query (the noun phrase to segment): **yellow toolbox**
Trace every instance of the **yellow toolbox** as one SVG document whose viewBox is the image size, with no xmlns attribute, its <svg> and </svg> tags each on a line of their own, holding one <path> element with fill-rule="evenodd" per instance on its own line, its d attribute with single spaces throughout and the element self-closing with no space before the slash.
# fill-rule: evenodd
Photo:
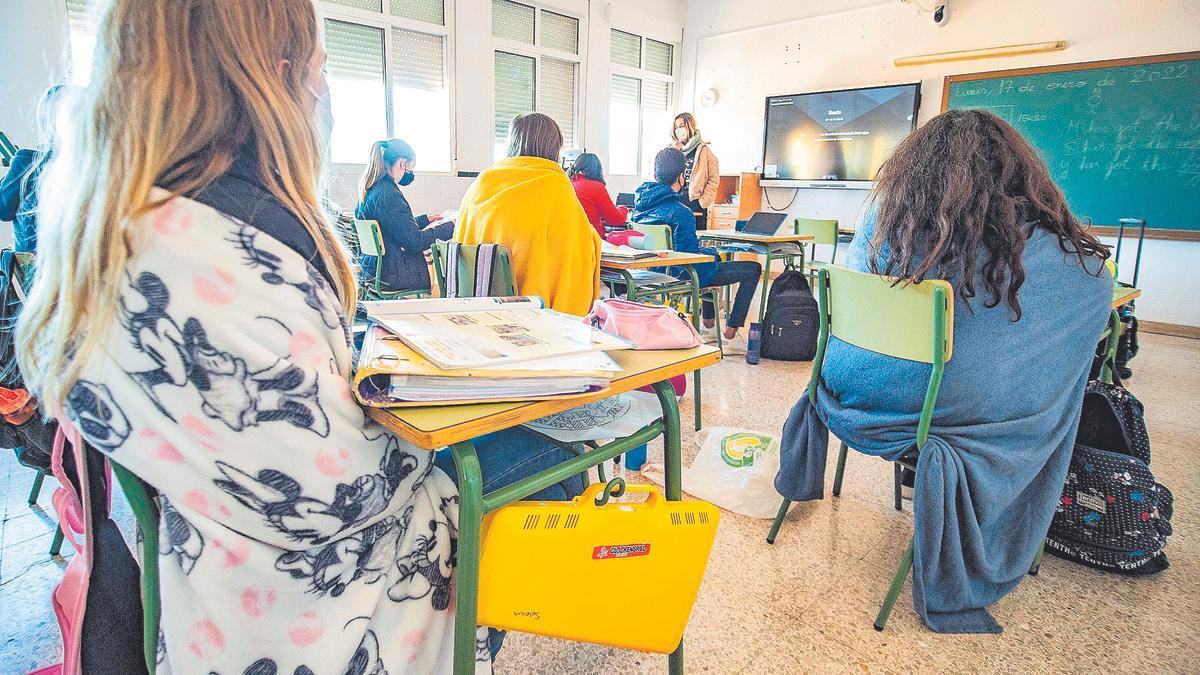
<svg viewBox="0 0 1200 675">
<path fill-rule="evenodd" d="M 488 514 L 483 523 L 480 569 L 478 620 L 481 625 L 655 653 L 672 653 L 681 640 L 707 564 L 719 518 L 719 509 L 703 501 L 667 501 L 654 486 L 628 486 L 628 492 L 647 492 L 646 502 L 604 502 L 606 485 L 596 483 L 571 502 L 517 502 Z"/>
</svg>

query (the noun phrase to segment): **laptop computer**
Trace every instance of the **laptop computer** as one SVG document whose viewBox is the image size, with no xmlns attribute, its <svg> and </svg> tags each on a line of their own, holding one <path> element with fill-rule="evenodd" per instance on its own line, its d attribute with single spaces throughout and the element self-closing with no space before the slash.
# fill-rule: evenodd
<svg viewBox="0 0 1200 675">
<path fill-rule="evenodd" d="M 620 206 L 633 207 L 635 202 L 635 197 L 634 193 L 622 192 L 618 194 L 615 205 Z"/>
<path fill-rule="evenodd" d="M 773 236 L 777 234 L 779 228 L 787 217 L 787 213 L 776 213 L 759 211 L 755 213 L 741 230 L 742 234 L 750 234 L 764 236 Z"/>
</svg>

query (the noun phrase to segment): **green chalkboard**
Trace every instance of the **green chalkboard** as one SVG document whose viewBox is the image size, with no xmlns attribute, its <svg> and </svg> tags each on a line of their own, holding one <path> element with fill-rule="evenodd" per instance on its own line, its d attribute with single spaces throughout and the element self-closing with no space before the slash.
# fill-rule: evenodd
<svg viewBox="0 0 1200 675">
<path fill-rule="evenodd" d="M 970 108 L 991 110 L 1015 126 L 1039 149 L 1077 217 L 1089 217 L 1097 226 L 1115 226 L 1121 217 L 1145 218 L 1149 228 L 1190 239 L 1200 232 L 1200 52 L 1185 53 L 980 73 L 946 77 L 942 110 Z"/>
</svg>

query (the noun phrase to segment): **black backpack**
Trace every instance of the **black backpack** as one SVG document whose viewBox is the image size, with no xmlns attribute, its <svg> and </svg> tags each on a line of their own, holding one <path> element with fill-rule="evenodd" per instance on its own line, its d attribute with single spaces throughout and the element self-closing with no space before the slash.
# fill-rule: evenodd
<svg viewBox="0 0 1200 675">
<path fill-rule="evenodd" d="M 1143 406 L 1131 393 L 1118 385 L 1092 381 L 1087 384 L 1080 425 L 1062 495 L 1048 534 L 1046 550 L 1055 555 L 1093 568 L 1130 575 L 1146 575 L 1166 569 L 1169 565 L 1164 549 L 1167 536 L 1171 535 L 1172 493 L 1158 482 L 1150 469 L 1150 445 L 1143 418 Z"/>
<path fill-rule="evenodd" d="M 819 328 L 819 309 L 805 275 L 797 270 L 787 270 L 775 280 L 770 289 L 762 330 L 761 357 L 785 361 L 810 361 L 815 357 Z"/>
</svg>

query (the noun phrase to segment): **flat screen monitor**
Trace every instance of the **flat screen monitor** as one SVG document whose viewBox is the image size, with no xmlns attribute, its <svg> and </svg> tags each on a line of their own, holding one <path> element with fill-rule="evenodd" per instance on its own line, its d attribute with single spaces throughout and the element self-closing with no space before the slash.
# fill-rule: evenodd
<svg viewBox="0 0 1200 675">
<path fill-rule="evenodd" d="M 919 83 L 902 84 L 775 96 L 766 98 L 762 183 L 767 186 L 869 188 L 881 164 L 915 127 L 919 100 Z"/>
</svg>

